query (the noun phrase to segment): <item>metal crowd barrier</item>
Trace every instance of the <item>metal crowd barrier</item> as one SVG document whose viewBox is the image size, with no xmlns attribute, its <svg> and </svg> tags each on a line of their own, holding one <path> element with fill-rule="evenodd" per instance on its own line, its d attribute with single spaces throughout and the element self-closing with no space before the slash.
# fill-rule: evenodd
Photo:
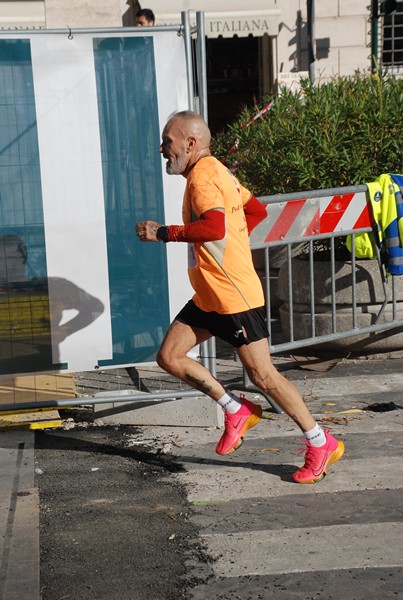
<svg viewBox="0 0 403 600">
<path fill-rule="evenodd" d="M 335 254 L 339 239 L 351 236 L 352 249 L 357 235 L 372 232 L 369 204 L 367 200 L 367 185 L 322 190 L 262 197 L 261 201 L 267 204 L 268 217 L 251 233 L 251 247 L 255 256 L 260 254 L 260 272 L 265 290 L 269 333 L 272 355 L 343 340 L 357 336 L 364 336 L 403 327 L 403 313 L 398 314 L 399 297 L 397 276 L 387 276 L 378 251 L 376 261 L 365 261 L 377 266 L 373 272 L 379 280 L 366 285 L 376 286 L 377 292 L 371 291 L 375 299 L 375 312 L 368 317 L 372 322 L 368 325 L 360 325 L 360 319 L 357 275 L 360 273 L 354 252 L 344 261 L 343 268 L 348 270 L 348 277 L 343 277 L 343 295 L 349 295 L 349 302 L 340 304 L 337 280 L 337 269 L 340 265 Z M 281 335 L 273 331 L 273 322 L 279 322 L 273 316 L 275 310 L 272 306 L 271 276 L 273 272 L 273 264 L 280 269 L 287 298 L 283 303 Z M 319 259 L 317 246 L 325 241 L 328 252 L 326 271 L 327 282 L 315 280 L 315 265 Z M 323 309 L 314 301 L 317 295 L 324 295 L 324 286 L 329 290 L 328 320 L 330 325 L 325 332 L 318 322 L 323 316 Z M 307 332 L 302 336 L 296 325 L 300 325 L 301 315 L 300 309 L 301 297 L 305 292 L 306 298 L 304 318 Z M 298 271 L 303 265 L 309 279 L 303 283 L 303 293 L 300 288 L 301 277 Z M 244 370 L 243 390 L 255 390 Z M 295 257 L 300 253 L 304 253 L 304 263 Z M 276 335 L 282 339 L 276 344 Z M 343 310 L 342 327 L 340 314 Z M 400 298 L 403 308 L 403 293 Z M 274 409 L 278 409 L 268 398 Z"/>
<path fill-rule="evenodd" d="M 403 292 L 399 295 L 397 277 L 393 276 L 387 277 L 378 252 L 377 260 L 367 262 L 375 264 L 382 297 L 377 299 L 378 311 L 371 317 L 373 322 L 365 327 L 359 325 L 358 300 L 357 261 L 353 253 L 343 264 L 350 270 L 348 280 L 344 280 L 343 287 L 351 296 L 351 302 L 344 304 L 344 313 L 349 312 L 350 327 L 341 329 L 338 324 L 340 308 L 336 278 L 338 264 L 335 250 L 338 239 L 351 235 L 353 248 L 355 236 L 372 231 L 366 195 L 366 185 L 263 197 L 261 201 L 267 204 L 268 217 L 254 229 L 250 241 L 253 254 L 259 258 L 261 264 L 256 266 L 264 283 L 271 352 L 276 354 L 344 339 L 403 327 L 403 313 L 398 314 L 398 301 L 403 302 Z M 165 390 L 153 393 L 107 394 L 103 396 L 55 400 L 18 404 L 18 409 L 72 406 L 84 404 L 98 404 L 114 402 L 145 401 L 150 404 L 163 401 L 200 395 L 196 390 L 186 389 Z M 316 244 L 328 239 L 327 245 L 329 250 L 328 266 L 329 280 L 326 285 L 330 290 L 330 332 L 324 333 L 318 329 L 317 322 L 319 315 L 315 299 L 318 289 L 323 292 L 323 283 L 315 281 L 314 270 L 318 255 Z M 302 250 L 305 255 L 305 265 L 308 265 L 309 279 L 305 284 L 309 317 L 310 333 L 302 337 L 296 335 L 295 320 L 299 318 L 295 298 L 302 291 L 295 288 L 295 258 Z M 283 327 L 282 338 L 287 337 L 276 344 L 275 338 L 278 333 L 273 331 L 272 324 L 279 321 L 273 317 L 276 310 L 273 306 L 270 280 L 274 267 L 278 268 L 281 262 L 281 269 L 286 271 L 287 304 L 288 318 Z M 216 377 L 216 344 L 214 338 L 200 346 L 199 360 Z M 231 384 L 230 389 L 258 392 L 266 398 L 274 411 L 282 411 L 268 395 L 253 387 L 244 369 L 242 380 Z M 0 410 L 12 410 L 17 405 L 3 405 Z"/>
</svg>

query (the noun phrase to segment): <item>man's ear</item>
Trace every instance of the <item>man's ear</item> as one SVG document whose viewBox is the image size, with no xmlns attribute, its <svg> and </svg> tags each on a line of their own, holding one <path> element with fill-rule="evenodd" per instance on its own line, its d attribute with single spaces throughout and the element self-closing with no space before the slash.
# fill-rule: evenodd
<svg viewBox="0 0 403 600">
<path fill-rule="evenodd" d="M 186 143 L 186 147 L 189 152 L 191 152 L 194 148 L 196 144 L 196 138 L 191 136 L 190 135 L 187 139 Z"/>
</svg>

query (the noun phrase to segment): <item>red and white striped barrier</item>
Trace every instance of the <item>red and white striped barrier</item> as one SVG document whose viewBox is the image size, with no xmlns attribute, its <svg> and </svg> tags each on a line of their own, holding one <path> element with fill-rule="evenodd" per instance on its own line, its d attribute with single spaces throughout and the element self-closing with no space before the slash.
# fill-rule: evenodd
<svg viewBox="0 0 403 600">
<path fill-rule="evenodd" d="M 242 129 L 248 127 L 265 114 L 272 108 L 274 101 L 273 100 L 267 104 L 253 117 L 246 123 L 241 126 Z M 226 158 L 223 162 L 225 163 L 228 159 L 231 153 L 235 153 L 238 149 L 240 138 L 237 138 L 234 143 L 229 152 Z M 232 173 L 236 172 L 238 168 L 238 162 L 235 160 L 229 168 Z"/>
<path fill-rule="evenodd" d="M 300 199 L 276 202 L 270 202 L 270 197 L 260 198 L 264 201 L 269 201 L 267 207 L 267 218 L 254 229 L 250 237 L 251 245 L 281 241 L 291 242 L 303 238 L 308 238 L 328 233 L 345 232 L 371 227 L 370 217 L 367 204 L 365 190 L 354 193 L 344 193 L 310 198 L 308 194 Z"/>
</svg>

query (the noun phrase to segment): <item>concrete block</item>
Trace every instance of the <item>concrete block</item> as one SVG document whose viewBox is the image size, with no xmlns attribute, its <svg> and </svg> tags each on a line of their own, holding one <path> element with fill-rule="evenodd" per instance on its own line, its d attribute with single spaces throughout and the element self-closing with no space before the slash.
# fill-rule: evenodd
<svg viewBox="0 0 403 600">
<path fill-rule="evenodd" d="M 356 304 L 371 304 L 384 303 L 384 291 L 381 273 L 377 261 L 373 260 L 356 260 L 355 274 L 356 278 Z M 332 305 L 332 274 L 330 261 L 316 261 L 314 267 L 314 297 L 316 305 Z M 310 305 L 310 280 L 309 261 L 293 259 L 292 264 L 293 292 L 293 303 Z M 351 306 L 352 300 L 352 261 L 335 261 L 335 284 L 336 288 L 335 303 L 339 305 L 346 305 Z M 288 268 L 285 264 L 279 271 L 278 290 L 279 296 L 282 301 L 288 303 Z M 396 295 L 398 299 L 403 298 L 403 278 L 395 276 Z M 392 300 L 392 281 L 388 278 L 387 283 L 388 300 Z"/>
<path fill-rule="evenodd" d="M 9 600 L 21 600 L 26 599 L 37 600 L 41 597 L 40 588 L 40 552 L 39 529 L 39 492 L 38 487 L 13 490 L 18 497 L 14 508 L 11 500 L 7 508 L 13 515 L 12 528 L 8 529 L 4 528 L 5 533 L 2 552 L 2 559 L 5 563 L 6 569 L 2 598 Z M 11 518 L 9 515 L 9 523 Z"/>
<path fill-rule="evenodd" d="M 35 484 L 34 479 L 34 432 L 29 430 L 23 431 L 16 431 L 0 431 L 0 463 L 2 466 L 2 471 L 0 479 L 0 493 L 9 491 L 13 489 L 13 482 L 18 475 L 19 489 L 33 488 Z"/>
<path fill-rule="evenodd" d="M 321 2 L 317 2 L 315 6 L 315 19 L 318 20 L 322 18 L 337 17 L 339 16 L 339 8 L 338 3 L 333 0 L 321 0 Z"/>
<path fill-rule="evenodd" d="M 368 6 L 370 3 L 366 0 L 339 0 L 338 5 L 338 11 L 340 16 L 363 16 L 369 20 L 370 12 Z"/>
<path fill-rule="evenodd" d="M 82 28 L 89 27 L 93 28 L 112 27 L 122 27 L 122 18 L 120 0 L 88 0 L 83 3 L 82 0 L 69 0 L 69 3 L 62 0 L 46 0 L 46 26 L 48 29 L 67 28 Z"/>
<path fill-rule="evenodd" d="M 356 321 L 358 329 L 372 326 L 376 323 L 393 323 L 392 284 L 391 278 L 387 283 L 387 297 L 389 301 L 382 314 L 378 319 L 385 297 L 381 275 L 377 261 L 356 260 Z M 310 302 L 311 298 L 309 262 L 293 258 L 292 265 L 292 287 L 294 340 L 309 339 L 312 335 Z M 371 333 L 364 333 L 349 337 L 341 336 L 340 339 L 325 343 L 311 344 L 312 348 L 319 346 L 323 349 L 341 348 L 356 352 L 389 351 L 397 351 L 403 347 L 403 328 L 396 327 L 388 330 Z M 318 338 L 333 332 L 332 302 L 332 276 L 330 262 L 316 261 L 314 267 L 315 334 Z M 352 266 L 349 261 L 343 262 L 335 261 L 335 301 L 336 332 L 341 333 L 353 330 L 352 279 Z M 287 264 L 279 270 L 278 286 L 279 296 L 283 303 L 279 310 L 282 329 L 287 338 L 290 338 L 288 279 Z M 396 319 L 401 320 L 403 316 L 403 302 L 397 299 L 402 298 L 403 288 L 403 279 L 395 276 L 396 300 Z"/>
<path fill-rule="evenodd" d="M 366 36 L 366 25 L 367 15 L 362 16 L 355 16 L 332 18 L 323 18 L 317 21 L 315 34 L 318 39 L 323 38 L 330 37 L 330 43 L 331 47 L 343 47 L 347 48 L 354 47 L 366 46 L 367 41 Z"/>
<path fill-rule="evenodd" d="M 309 348 L 334 349 L 343 349 L 363 354 L 375 351 L 399 351 L 403 346 L 403 327 L 371 333 L 367 333 L 338 339 L 325 343 L 311 344 Z M 296 340 L 310 338 L 312 334 L 310 312 L 304 310 L 304 304 L 294 308 L 294 336 Z M 332 312 L 322 305 L 315 315 L 316 337 L 320 337 L 332 333 Z M 368 327 L 374 324 L 380 309 L 381 305 L 357 306 L 357 324 L 358 328 Z M 350 308 L 336 310 L 336 332 L 341 333 L 352 329 L 352 312 Z M 282 328 L 288 340 L 290 335 L 288 306 L 284 305 L 280 308 L 280 315 Z M 380 323 L 392 321 L 392 308 L 390 304 L 385 310 L 381 318 Z M 403 312 L 398 305 L 397 319 L 402 319 Z"/>
<path fill-rule="evenodd" d="M 144 394 L 144 401 L 120 402 L 113 402 L 94 405 L 94 419 L 97 424 L 117 424 L 121 425 L 162 426 L 207 427 L 224 427 L 223 410 L 212 400 L 205 396 L 190 398 L 172 399 L 157 401 L 147 400 L 147 394 Z"/>
<path fill-rule="evenodd" d="M 340 48 L 339 51 L 340 69 L 339 76 L 351 76 L 353 72 L 358 69 L 363 65 L 368 68 L 370 61 L 371 50 L 367 45 L 353 48 Z M 370 38 L 367 35 L 368 43 L 370 42 Z"/>
</svg>

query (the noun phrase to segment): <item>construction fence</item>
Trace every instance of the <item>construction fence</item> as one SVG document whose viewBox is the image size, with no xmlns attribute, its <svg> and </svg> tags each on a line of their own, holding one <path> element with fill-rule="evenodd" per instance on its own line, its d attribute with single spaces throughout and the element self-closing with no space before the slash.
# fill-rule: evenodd
<svg viewBox="0 0 403 600">
<path fill-rule="evenodd" d="M 207 104 L 203 13 L 197 13 L 197 27 L 190 27 L 189 13 L 182 13 L 182 24 L 161 27 L 102 30 L 7 32 L 0 33 L 1 108 L 4 126 L 0 127 L 1 182 L 0 247 L 0 378 L 1 391 L 0 410 L 79 405 L 83 401 L 72 396 L 70 383 L 56 375 L 90 372 L 99 377 L 110 369 L 129 369 L 135 374 L 136 365 L 154 365 L 156 353 L 169 323 L 192 294 L 186 273 L 186 251 L 182 244 L 141 244 L 132 233 L 135 222 L 149 218 L 162 223 L 175 222 L 180 212 L 185 180 L 167 176 L 158 151 L 161 130 L 172 111 L 196 109 L 207 119 Z M 347 338 L 360 345 L 398 331 L 403 326 L 401 277 L 387 275 L 379 253 L 372 261 L 357 261 L 354 254 L 340 261 L 337 252 L 340 240 L 348 236 L 353 247 L 357 236 L 373 231 L 367 185 L 266 197 L 267 217 L 251 234 L 251 246 L 266 293 L 271 348 L 273 353 L 289 352 L 298 348 L 343 343 Z M 126 395 L 109 390 L 109 396 L 86 396 L 85 403 L 141 401 L 159 402 L 176 397 L 196 397 L 200 393 L 185 386 L 171 390 L 163 382 L 157 391 L 145 390 L 140 380 Z M 213 339 L 194 352 L 203 364 L 216 375 L 216 345 Z M 51 390 L 36 390 L 42 374 L 52 374 Z M 328 257 L 321 262 L 317 244 L 325 244 Z M 35 398 L 25 402 L 28 378 Z M 9 380 L 24 377 L 21 387 Z M 249 385 L 245 376 L 237 386 Z M 185 274 L 177 286 L 178 272 Z"/>
<path fill-rule="evenodd" d="M 255 263 L 265 289 L 271 348 L 273 354 L 289 353 L 301 348 L 314 348 L 337 355 L 346 351 L 370 351 L 377 347 L 393 349 L 400 348 L 403 328 L 403 279 L 396 275 L 389 275 L 378 251 L 374 260 L 360 260 L 346 250 L 346 238 L 353 249 L 357 236 L 374 233 L 367 185 L 358 186 L 280 195 L 261 198 L 267 205 L 267 217 L 252 233 L 250 241 Z M 193 397 L 201 394 L 183 385 L 169 389 L 169 381 L 163 382 L 156 391 L 146 390 L 139 377 L 132 390 L 113 390 L 85 398 L 85 404 L 135 401 L 160 402 L 175 398 Z M 217 355 L 214 338 L 199 348 L 199 359 L 215 376 Z M 54 400 L 40 400 L 34 403 L 18 402 L 19 408 L 80 405 L 84 402 L 78 398 L 59 397 Z M 253 390 L 245 372 L 242 379 L 231 383 L 230 388 Z M 107 371 L 99 370 L 96 376 L 107 377 Z M 266 396 L 273 409 L 279 412 L 278 407 Z M 10 410 L 12 403 L 2 405 L 2 410 Z M 132 366 L 131 375 L 139 372 Z M 344 254 L 339 256 L 342 247 Z"/>
</svg>

